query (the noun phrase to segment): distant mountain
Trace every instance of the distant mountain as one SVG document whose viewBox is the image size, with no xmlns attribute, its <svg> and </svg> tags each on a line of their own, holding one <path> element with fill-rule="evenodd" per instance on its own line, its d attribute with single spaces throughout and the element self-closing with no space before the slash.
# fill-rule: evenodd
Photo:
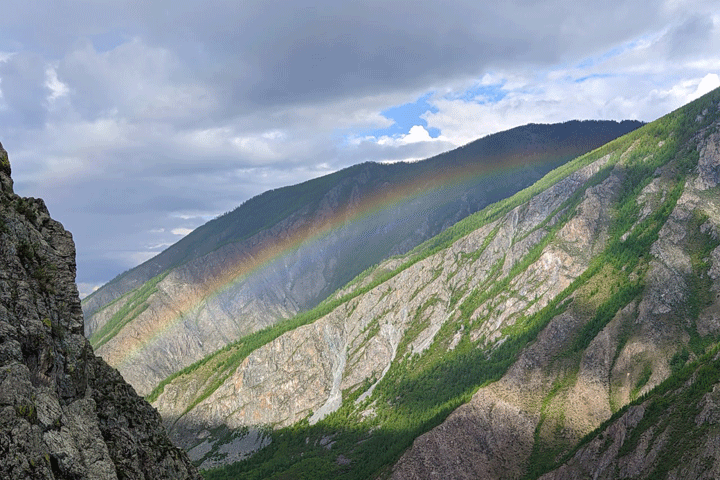
<svg viewBox="0 0 720 480">
<path fill-rule="evenodd" d="M 19 197 L 14 192 L 7 152 L 0 147 L 0 479 L 32 479 L 64 480 L 79 479 L 115 480 L 122 479 L 202 479 L 185 453 L 172 445 L 157 412 L 133 391 L 117 372 L 95 355 L 83 333 L 83 320 L 75 279 L 75 248 L 70 234 L 57 222 L 51 219 L 43 200 Z"/>
<path fill-rule="evenodd" d="M 547 172 L 577 156 L 642 125 L 638 122 L 575 121 L 554 125 L 529 125 L 489 136 L 452 151 L 421 162 L 388 164 L 365 163 L 301 184 L 270 191 L 248 201 L 235 210 L 205 224 L 162 253 L 104 286 L 83 302 L 87 335 L 99 354 L 118 370 L 142 394 L 148 394 L 161 380 L 235 340 L 314 307 L 361 272 L 394 255 L 404 254 L 463 218 L 532 184 Z"/>
<path fill-rule="evenodd" d="M 174 438 L 204 470 L 207 479 L 364 478 L 421 479 L 718 478 L 720 473 L 720 205 L 720 89 L 552 171 L 533 185 L 464 219 L 404 255 L 395 256 L 366 271 L 311 310 L 244 337 L 166 379 L 150 396 Z"/>
</svg>

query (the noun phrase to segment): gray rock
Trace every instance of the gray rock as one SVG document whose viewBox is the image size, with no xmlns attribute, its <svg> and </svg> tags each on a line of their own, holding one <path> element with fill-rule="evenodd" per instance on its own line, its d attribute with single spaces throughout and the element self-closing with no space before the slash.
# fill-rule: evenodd
<svg viewBox="0 0 720 480">
<path fill-rule="evenodd" d="M 0 147 L 0 332 L 0 479 L 114 479 L 118 478 L 151 479 L 200 479 L 198 472 L 184 453 L 172 445 L 165 432 L 158 413 L 134 392 L 115 370 L 94 354 L 83 334 L 83 320 L 75 280 L 75 250 L 71 235 L 57 222 L 51 219 L 42 200 L 17 197 L 12 191 L 12 182 L 2 164 L 8 157 Z"/>
<path fill-rule="evenodd" d="M 699 175 L 695 182 L 695 187 L 700 190 L 706 190 L 720 185 L 720 133 L 716 132 L 708 136 L 704 144 L 700 149 L 700 158 L 698 164 L 698 169 Z"/>
</svg>

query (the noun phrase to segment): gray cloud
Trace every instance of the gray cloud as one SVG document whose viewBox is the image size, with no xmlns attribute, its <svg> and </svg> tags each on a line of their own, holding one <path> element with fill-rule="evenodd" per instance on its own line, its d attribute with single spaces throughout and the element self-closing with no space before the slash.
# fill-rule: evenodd
<svg viewBox="0 0 720 480">
<path fill-rule="evenodd" d="M 0 88 L 2 92 L 2 101 L 8 109 L 0 113 L 7 123 L 13 122 L 17 127 L 28 128 L 36 128 L 43 124 L 47 113 L 47 102 L 46 97 L 50 93 L 45 86 L 46 76 L 46 70 L 44 62 L 40 55 L 30 52 L 21 52 L 0 63 Z"/>
<path fill-rule="evenodd" d="M 691 15 L 691 16 L 671 30 L 666 34 L 665 39 L 669 53 L 672 58 L 685 58 L 695 53 L 702 56 L 711 42 L 717 44 L 717 38 L 714 34 L 715 26 L 712 17 L 705 15 Z"/>
<path fill-rule="evenodd" d="M 6 6 L 0 21 L 0 139 L 10 153 L 18 193 L 44 197 L 54 215 L 74 232 L 78 247 L 79 280 L 87 285 L 103 282 L 178 239 L 172 230 L 192 228 L 268 189 L 301 181 L 362 161 L 394 161 L 427 157 L 490 132 L 532 121 L 561 121 L 573 118 L 639 118 L 647 121 L 693 97 L 701 79 L 711 85 L 720 67 L 716 1 L 652 2 L 633 0 L 605 4 L 583 0 L 473 2 L 357 1 L 276 2 L 223 0 L 159 2 L 62 0 L 53 4 L 30 0 L 21 8 Z M 425 141 L 371 132 L 393 125 L 379 112 L 412 101 L 429 92 L 436 111 L 416 120 L 441 130 L 441 140 Z M 506 98 L 481 105 L 463 94 L 477 87 L 488 72 L 503 89 Z"/>
<path fill-rule="evenodd" d="M 179 75 L 197 79 L 227 101 L 217 108 L 229 115 L 263 106 L 316 102 L 347 96 L 367 96 L 379 90 L 423 88 L 451 77 L 477 76 L 490 67 L 520 62 L 541 64 L 622 41 L 656 26 L 661 20 L 658 9 L 648 8 L 647 1 L 633 0 L 614 2 L 612 9 L 597 2 L 559 0 L 544 2 L 513 1 L 492 3 L 472 1 L 426 2 L 366 0 L 348 3 L 331 0 L 277 3 L 262 1 L 231 2 L 217 1 L 197 2 L 63 2 L 59 9 L 28 8 L 32 15 L 18 11 L 3 21 L 24 44 L 56 55 L 78 46 L 78 39 L 98 39 L 101 33 L 123 29 L 126 36 L 146 38 L 151 48 L 167 50 L 192 67 Z M 66 78 L 102 76 L 105 67 L 82 58 L 85 46 L 67 60 Z M 122 81 L 132 88 L 134 67 L 124 70 L 113 70 L 117 76 L 100 78 L 111 86 Z M 150 77 L 163 72 L 165 58 L 148 58 L 160 71 L 138 71 Z M 42 31 L 21 30 L 18 25 L 28 26 L 33 23 L 46 26 Z M 114 66 L 128 65 L 122 58 Z M 123 51 L 110 54 L 119 58 Z"/>
</svg>

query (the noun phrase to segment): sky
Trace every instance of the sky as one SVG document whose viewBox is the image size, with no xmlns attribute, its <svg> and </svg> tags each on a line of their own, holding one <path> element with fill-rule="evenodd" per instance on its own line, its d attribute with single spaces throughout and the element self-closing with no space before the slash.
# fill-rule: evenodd
<svg viewBox="0 0 720 480">
<path fill-rule="evenodd" d="M 126 1 L 102 0 L 0 1 L 0 140 L 10 155 L 17 194 L 44 198 L 52 216 L 72 232 L 77 246 L 78 284 L 82 296 L 163 250 L 196 227 L 266 190 L 296 183 L 366 161 L 418 160 L 517 125 L 584 119 L 653 120 L 720 85 L 720 0 L 636 0 L 604 2 L 585 0 L 508 0 L 503 2 L 375 0 L 290 2 L 220 0 Z"/>
</svg>

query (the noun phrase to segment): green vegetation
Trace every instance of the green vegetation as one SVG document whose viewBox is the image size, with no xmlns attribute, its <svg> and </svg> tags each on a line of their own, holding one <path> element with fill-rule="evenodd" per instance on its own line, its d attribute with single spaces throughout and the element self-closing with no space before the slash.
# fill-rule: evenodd
<svg viewBox="0 0 720 480">
<path fill-rule="evenodd" d="M 0 171 L 8 176 L 12 175 L 11 174 L 11 167 L 8 155 L 6 151 L 0 147 Z"/>
<path fill-rule="evenodd" d="M 37 220 L 37 213 L 31 199 L 22 198 L 18 196 L 15 208 L 17 212 L 26 217 L 26 219 L 32 223 L 35 223 Z"/>
<path fill-rule="evenodd" d="M 166 383 L 181 375 L 190 375 L 202 367 L 215 374 L 198 396 L 193 406 L 216 390 L 248 354 L 287 331 L 312 322 L 474 231 L 487 225 L 584 166 L 607 155 L 607 165 L 531 233 L 541 232 L 540 240 L 504 275 L 502 258 L 488 268 L 488 275 L 478 283 L 457 287 L 447 305 L 437 296 L 429 299 L 417 309 L 390 368 L 368 398 L 356 404 L 356 400 L 374 381 L 367 380 L 361 387 L 345 392 L 343 406 L 313 426 L 306 421 L 269 432 L 273 443 L 245 461 L 204 473 L 207 479 L 321 478 L 358 479 L 382 477 L 416 437 L 442 422 L 456 408 L 470 399 L 477 389 L 501 378 L 526 346 L 532 343 L 553 318 L 570 309 L 583 325 L 554 360 L 561 372 L 540 405 L 541 419 L 535 433 L 536 441 L 529 463 L 528 478 L 536 478 L 552 467 L 561 454 L 565 460 L 578 450 L 558 435 L 564 424 L 564 414 L 555 408 L 575 383 L 582 354 L 619 311 L 643 294 L 653 244 L 682 194 L 686 178 L 697 164 L 698 152 L 688 142 L 697 130 L 712 121 L 709 115 L 698 121 L 698 113 L 720 97 L 718 90 L 689 106 L 552 171 L 536 184 L 469 217 L 395 261 L 397 268 L 380 267 L 358 276 L 346 295 L 325 301 L 314 310 L 240 340 L 212 356 L 167 379 L 148 398 L 155 400 Z M 500 340 L 473 339 L 470 333 L 486 322 L 518 277 L 558 240 L 557 233 L 575 213 L 586 189 L 606 180 L 615 166 L 621 182 L 620 194 L 613 199 L 613 221 L 608 227 L 605 250 L 593 258 L 586 270 L 538 312 L 517 318 L 503 329 Z M 673 376 L 635 402 L 652 399 L 643 422 L 631 434 L 622 453 L 628 454 L 644 432 L 656 425 L 670 406 L 692 405 L 720 379 L 720 366 L 704 353 L 712 341 L 699 336 L 696 326 L 689 321 L 690 349 L 680 347 L 670 362 Z M 693 274 L 688 277 L 690 300 L 681 320 L 694 318 L 709 303 L 707 273 L 709 252 L 719 244 L 708 234 L 691 234 L 689 241 L 693 251 Z M 439 305 L 452 314 L 441 327 L 430 346 L 420 354 L 409 354 L 408 347 L 428 326 L 427 313 Z M 665 423 L 689 439 L 700 432 L 690 416 L 698 412 L 689 406 L 685 417 Z M 647 359 L 633 379 L 631 398 L 646 388 L 653 374 L 651 362 Z M 658 180 L 660 194 L 643 201 L 652 206 L 650 214 L 644 216 L 637 198 L 653 178 Z M 681 453 L 667 451 L 655 473 L 662 475 L 679 463 Z M 499 231 L 495 225 L 477 253 L 458 257 L 457 262 L 476 260 Z M 618 351 L 633 336 L 627 321 L 621 327 Z M 697 232 L 707 219 L 700 215 L 690 221 L 689 232 Z M 366 332 L 366 340 L 380 327 L 372 321 Z M 694 383 L 677 394 L 694 374 Z M 688 364 L 692 354 L 704 362 Z M 628 410 L 626 406 L 613 415 L 614 420 Z"/>
<path fill-rule="evenodd" d="M 557 431 L 562 429 L 564 421 L 564 414 L 551 411 L 551 404 L 576 383 L 579 366 L 575 361 L 573 367 L 570 371 L 559 376 L 542 402 L 539 420 L 534 433 L 534 440 L 533 449 L 527 462 L 529 475 L 533 476 L 536 472 L 544 472 L 554 463 L 554 459 L 568 448 L 568 441 L 559 436 Z M 554 422 L 556 427 L 550 430 L 546 428 L 546 424 Z"/>
<path fill-rule="evenodd" d="M 697 330 L 696 320 L 702 310 L 713 302 L 712 281 L 708 274 L 710 267 L 710 253 L 720 245 L 720 238 L 714 238 L 709 231 L 703 232 L 702 226 L 708 222 L 708 216 L 695 210 L 688 224 L 688 250 L 690 254 L 693 273 L 687 277 L 689 291 L 687 306 L 687 315 L 690 321 L 685 329 L 690 336 L 689 347 L 696 356 L 702 354 L 715 339 L 708 337 L 701 337 Z"/>
<path fill-rule="evenodd" d="M 29 242 L 25 240 L 21 240 L 18 244 L 17 251 L 18 256 L 22 264 L 27 268 L 36 262 L 36 256 L 35 247 Z"/>
<path fill-rule="evenodd" d="M 642 388 L 647 384 L 651 377 L 652 373 L 652 368 L 649 363 L 645 363 L 642 371 L 630 394 L 630 398 L 634 400 L 638 395 Z"/>
<path fill-rule="evenodd" d="M 689 359 L 690 355 L 688 348 L 684 347 L 675 353 L 671 359 L 670 364 L 671 369 L 673 374 L 679 372 L 686 364 Z"/>
<path fill-rule="evenodd" d="M 123 327 L 133 320 L 148 307 L 147 300 L 151 295 L 157 291 L 157 284 L 167 276 L 166 272 L 155 277 L 128 295 L 127 299 L 119 310 L 100 328 L 89 339 L 94 349 L 96 349 L 103 345 L 113 338 Z"/>
<path fill-rule="evenodd" d="M 15 410 L 18 415 L 27 419 L 32 423 L 37 423 L 37 412 L 35 406 L 32 404 L 15 404 Z"/>
</svg>

